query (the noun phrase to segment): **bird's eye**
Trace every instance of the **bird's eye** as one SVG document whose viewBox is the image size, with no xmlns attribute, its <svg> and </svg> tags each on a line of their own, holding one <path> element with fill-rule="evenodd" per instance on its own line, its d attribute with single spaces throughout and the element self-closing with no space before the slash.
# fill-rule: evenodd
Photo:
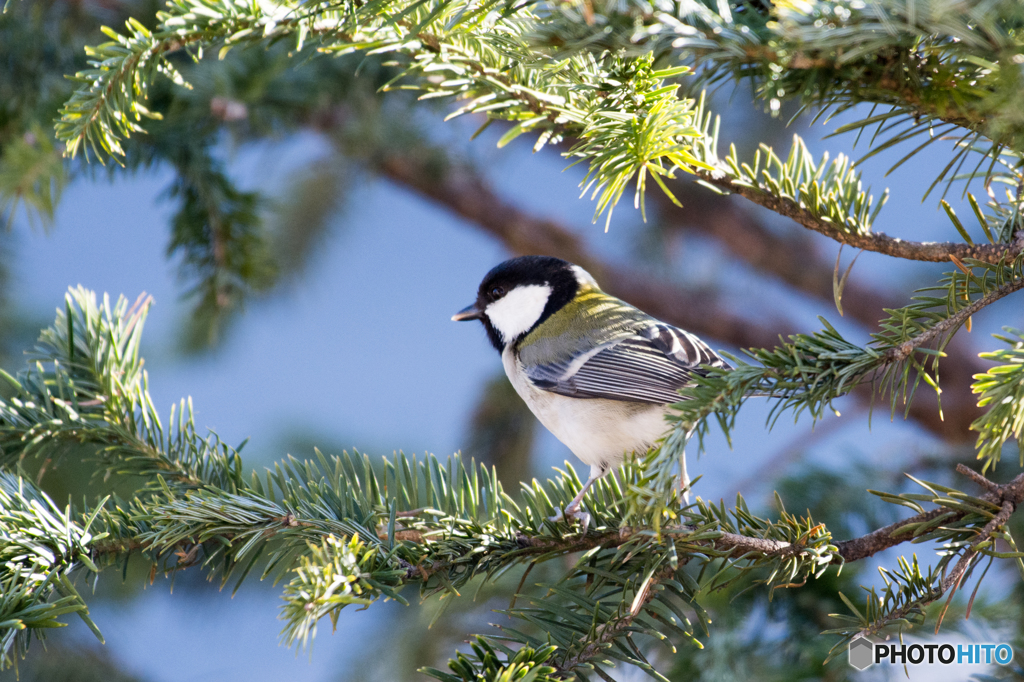
<svg viewBox="0 0 1024 682">
<path fill-rule="evenodd" d="M 504 288 L 499 286 L 495 286 L 490 291 L 490 295 L 494 298 L 498 298 L 502 296 L 505 292 Z"/>
</svg>

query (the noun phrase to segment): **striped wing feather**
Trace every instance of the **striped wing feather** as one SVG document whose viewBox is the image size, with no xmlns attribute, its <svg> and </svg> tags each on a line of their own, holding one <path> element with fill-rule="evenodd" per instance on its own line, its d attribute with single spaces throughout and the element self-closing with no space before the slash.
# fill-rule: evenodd
<svg viewBox="0 0 1024 682">
<path fill-rule="evenodd" d="M 567 364 L 551 365 L 528 368 L 527 373 L 538 388 L 558 394 L 579 398 L 601 398 L 624 401 L 660 404 L 674 403 L 680 400 L 678 390 L 688 384 L 695 373 L 701 373 L 700 365 L 728 367 L 727 363 L 698 338 L 680 329 L 659 323 L 646 328 L 632 336 L 621 339 L 595 350 L 587 357 Z"/>
</svg>

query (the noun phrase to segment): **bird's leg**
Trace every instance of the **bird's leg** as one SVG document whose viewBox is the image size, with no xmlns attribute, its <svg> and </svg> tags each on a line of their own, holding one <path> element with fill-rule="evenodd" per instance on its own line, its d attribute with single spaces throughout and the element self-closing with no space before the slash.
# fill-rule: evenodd
<svg viewBox="0 0 1024 682">
<path fill-rule="evenodd" d="M 689 488 L 690 480 L 687 469 L 685 448 L 694 432 L 694 428 L 691 428 L 686 435 L 685 442 L 680 457 L 680 496 L 683 502 L 684 506 L 689 506 L 690 502 Z"/>
<path fill-rule="evenodd" d="M 580 511 L 580 507 L 585 494 L 595 481 L 602 476 L 602 472 L 600 468 L 596 467 L 592 467 L 589 477 L 579 492 L 564 510 L 558 510 L 556 514 L 548 519 L 556 522 L 565 519 L 577 519 L 581 521 L 583 525 L 583 532 L 586 533 L 591 517 L 589 513 Z"/>
<path fill-rule="evenodd" d="M 685 447 L 684 448 L 680 456 L 680 465 L 681 469 L 680 484 L 680 493 L 684 506 L 690 506 L 689 491 L 690 480 L 687 469 Z"/>
</svg>

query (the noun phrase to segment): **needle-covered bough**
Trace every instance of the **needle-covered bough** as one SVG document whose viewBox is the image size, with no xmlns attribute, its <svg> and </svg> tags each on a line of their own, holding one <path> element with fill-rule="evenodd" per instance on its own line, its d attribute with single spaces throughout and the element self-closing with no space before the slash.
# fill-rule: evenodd
<svg viewBox="0 0 1024 682">
<path fill-rule="evenodd" d="M 650 487 L 658 456 L 623 466 L 617 476 L 599 480 L 587 501 L 594 524 L 587 530 L 549 519 L 582 485 L 572 468 L 546 483 L 534 481 L 513 496 L 505 492 L 493 471 L 456 456 L 448 459 L 317 454 L 311 461 L 288 458 L 267 471 L 248 473 L 237 450 L 195 429 L 189 403 L 183 401 L 164 422 L 150 400 L 139 344 L 150 299 L 112 304 L 81 288 L 71 290 L 53 325 L 42 333 L 29 364 L 16 378 L 5 374 L 9 397 L 0 402 L 0 557 L 0 617 L 5 665 L 15 665 L 31 642 L 76 613 L 100 636 L 83 595 L 87 578 L 132 560 L 151 564 L 154 572 L 201 571 L 235 590 L 254 575 L 283 582 L 284 642 L 309 644 L 322 617 L 336 621 L 343 606 L 392 599 L 406 603 L 415 584 L 424 599 L 499 580 L 506 573 L 522 574 L 521 596 L 498 633 L 476 636 L 471 653 L 459 654 L 447 672 L 427 671 L 441 679 L 521 679 L 559 679 L 596 674 L 620 661 L 635 665 L 660 678 L 643 651 L 651 640 L 696 647 L 712 626 L 700 602 L 712 592 L 738 582 L 763 585 L 766 595 L 906 541 L 934 544 L 943 551 L 935 564 L 924 570 L 914 558 L 887 572 L 884 594 L 868 593 L 862 608 L 837 632 L 845 637 L 920 622 L 927 604 L 959 589 L 980 563 L 1000 558 L 1021 563 L 1005 523 L 1024 497 L 1024 476 L 1001 486 L 963 469 L 984 490 L 976 496 L 922 481 L 923 494 L 879 495 L 918 513 L 860 538 L 837 541 L 822 523 L 783 511 L 774 519 L 759 518 L 738 498 L 736 506 L 649 504 L 659 493 Z M 109 496 L 61 508 L 18 472 L 22 466 L 42 458 L 59 467 L 62 458 L 85 453 L 103 482 L 141 481 L 131 497 Z M 549 559 L 573 556 L 561 578 L 524 589 L 526 572 Z"/>
</svg>

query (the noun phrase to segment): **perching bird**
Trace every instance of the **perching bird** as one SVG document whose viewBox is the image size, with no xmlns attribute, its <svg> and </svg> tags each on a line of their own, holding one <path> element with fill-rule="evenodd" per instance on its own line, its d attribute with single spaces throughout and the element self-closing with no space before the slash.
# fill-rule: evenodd
<svg viewBox="0 0 1024 682">
<path fill-rule="evenodd" d="M 476 302 L 451 317 L 454 321 L 480 320 L 501 357 L 508 378 L 538 420 L 591 469 L 584 487 L 564 510 L 565 516 L 580 518 L 586 527 L 590 517 L 579 509 L 587 488 L 633 453 L 645 453 L 667 430 L 668 405 L 682 400 L 678 393 L 704 365 L 729 368 L 728 364 L 696 336 L 663 322 L 602 291 L 592 276 L 580 267 L 555 257 L 525 256 L 503 262 L 491 270 L 480 284 Z M 682 464 L 682 485 L 689 485 L 684 458 Z"/>
</svg>

